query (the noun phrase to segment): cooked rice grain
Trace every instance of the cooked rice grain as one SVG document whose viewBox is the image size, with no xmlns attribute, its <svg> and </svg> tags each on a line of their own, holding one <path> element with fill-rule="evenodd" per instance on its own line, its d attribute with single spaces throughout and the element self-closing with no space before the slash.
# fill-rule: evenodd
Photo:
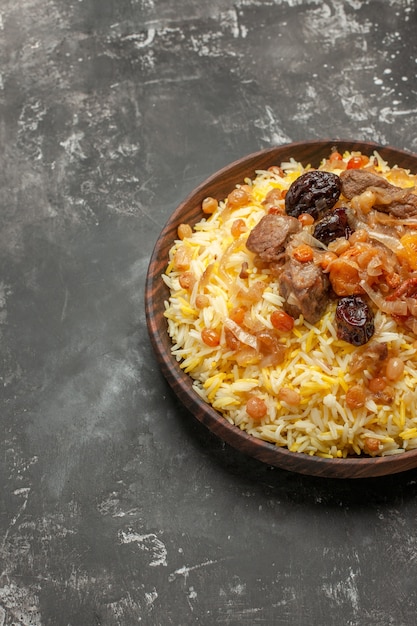
<svg viewBox="0 0 417 626">
<path fill-rule="evenodd" d="M 273 329 L 269 315 L 283 305 L 276 280 L 268 270 L 261 270 L 254 265 L 253 256 L 244 245 L 250 231 L 267 212 L 262 202 L 272 188 L 285 189 L 306 169 L 292 158 L 288 163 L 281 164 L 285 176 L 267 171 L 258 171 L 254 180 L 243 181 L 252 188 L 252 202 L 231 212 L 225 211 L 226 201 L 220 202 L 218 211 L 194 225 L 192 236 L 174 242 L 170 253 L 168 266 L 163 279 L 170 291 L 165 313 L 168 324 L 168 332 L 173 342 L 172 353 L 184 371 L 193 378 L 195 392 L 223 415 L 225 419 L 254 436 L 296 452 L 328 458 L 343 458 L 368 452 L 366 443 L 369 438 L 379 441 L 380 449 L 372 455 L 397 454 L 417 447 L 417 403 L 415 391 L 417 380 L 416 336 L 406 332 L 390 317 L 378 311 L 375 320 L 376 330 L 373 340 L 387 343 L 389 348 L 399 352 L 405 364 L 403 376 L 392 384 L 395 395 L 392 403 L 378 404 L 372 396 L 367 398 L 364 406 L 353 410 L 346 405 L 346 391 L 359 381 L 361 374 L 352 375 L 349 371 L 349 364 L 356 347 L 338 339 L 333 321 L 335 305 L 331 305 L 320 321 L 314 326 L 299 318 L 291 332 L 283 335 L 281 341 L 285 348 L 285 359 L 280 365 L 261 367 L 256 359 L 237 364 L 232 350 L 225 343 L 224 321 L 258 280 L 267 286 L 261 298 L 247 307 L 246 322 L 254 328 Z M 191 258 L 189 270 L 196 280 L 191 291 L 180 287 L 181 271 L 175 267 L 175 254 L 182 245 L 188 250 Z M 246 412 L 246 401 L 254 393 L 266 403 L 267 414 L 257 421 Z M 203 341 L 200 334 L 205 327 L 221 329 L 219 346 L 209 347 Z M 282 387 L 298 391 L 300 400 L 295 407 L 278 398 Z M 245 220 L 246 231 L 237 241 L 231 234 L 231 226 L 236 219 Z M 375 153 L 376 169 L 388 177 L 397 169 L 391 168 Z M 200 309 L 195 305 L 202 283 L 208 304 Z M 244 262 L 248 263 L 248 276 L 243 278 L 239 275 Z M 344 162 L 352 155 L 345 153 Z"/>
</svg>

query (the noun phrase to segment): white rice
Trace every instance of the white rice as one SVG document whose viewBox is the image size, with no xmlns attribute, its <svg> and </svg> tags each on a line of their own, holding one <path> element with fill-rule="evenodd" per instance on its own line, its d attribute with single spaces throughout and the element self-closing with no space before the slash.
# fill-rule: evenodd
<svg viewBox="0 0 417 626">
<path fill-rule="evenodd" d="M 258 172 L 254 181 L 241 181 L 252 186 L 253 203 L 235 210 L 224 219 L 225 202 L 220 202 L 218 211 L 195 224 L 191 237 L 173 242 L 167 269 L 163 279 L 171 292 L 165 313 L 173 346 L 171 351 L 183 370 L 193 378 L 195 392 L 222 414 L 225 419 L 254 436 L 296 452 L 332 458 L 369 453 L 366 444 L 369 438 L 378 440 L 380 447 L 373 455 L 397 454 L 417 447 L 417 362 L 416 337 L 380 311 L 376 315 L 374 341 L 387 343 L 389 350 L 396 350 L 405 364 L 403 376 L 391 384 L 394 389 L 394 398 L 391 404 L 378 404 L 370 395 L 363 407 L 355 409 L 348 408 L 345 400 L 347 390 L 365 376 L 372 376 L 366 372 L 353 375 L 349 372 L 349 363 L 357 348 L 337 338 L 334 322 L 335 305 L 331 305 L 316 326 L 296 318 L 293 331 L 282 335 L 281 341 L 286 347 L 285 361 L 279 366 L 260 368 L 258 363 L 239 366 L 225 343 L 224 322 L 238 302 L 237 289 L 246 290 L 257 281 L 264 281 L 266 287 L 261 299 L 250 308 L 251 318 L 267 329 L 273 329 L 270 318 L 272 312 L 282 307 L 283 301 L 279 293 L 277 280 L 267 271 L 261 271 L 254 266 L 253 257 L 244 244 L 250 231 L 267 212 L 262 202 L 269 190 L 274 187 L 285 189 L 305 170 L 301 164 L 292 160 L 281 165 L 285 175 L 278 176 L 268 171 Z M 192 256 L 188 270 L 196 281 L 192 290 L 181 288 L 180 277 L 184 270 L 175 268 L 175 253 L 185 246 Z M 235 240 L 231 234 L 232 223 L 239 218 L 245 221 L 247 229 L 228 258 L 224 268 L 231 280 L 233 289 L 218 266 Z M 267 414 L 260 420 L 251 419 L 246 410 L 246 402 L 252 393 L 263 399 L 267 407 Z M 208 304 L 201 309 L 196 306 L 199 284 L 205 270 L 212 263 L 216 264 L 204 291 Z M 221 330 L 219 346 L 211 347 L 203 342 L 201 333 L 204 328 L 216 328 Z M 278 399 L 282 387 L 298 391 L 300 398 L 299 406 L 291 406 Z M 376 152 L 374 156 L 378 171 L 384 175 L 392 171 Z M 249 278 L 240 278 L 239 273 L 245 260 L 249 267 Z M 351 156 L 343 155 L 345 162 Z"/>
</svg>

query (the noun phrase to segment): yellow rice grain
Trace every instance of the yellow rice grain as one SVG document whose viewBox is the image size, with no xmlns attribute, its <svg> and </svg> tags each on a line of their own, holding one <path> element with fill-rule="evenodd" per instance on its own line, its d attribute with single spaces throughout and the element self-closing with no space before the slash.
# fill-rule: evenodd
<svg viewBox="0 0 417 626">
<path fill-rule="evenodd" d="M 316 325 L 309 324 L 300 316 L 295 322 L 294 329 L 281 339 L 286 350 L 283 362 L 275 366 L 261 367 L 255 354 L 240 366 L 235 360 L 233 351 L 225 345 L 225 334 L 223 329 L 219 346 L 211 348 L 200 339 L 203 328 L 223 328 L 224 321 L 239 303 L 239 292 L 247 291 L 257 281 L 262 281 L 265 289 L 260 300 L 249 307 L 248 315 L 252 322 L 269 331 L 273 328 L 270 318 L 271 313 L 283 305 L 277 281 L 268 270 L 257 267 L 245 246 L 246 237 L 267 211 L 262 203 L 270 189 L 288 189 L 291 183 L 308 168 L 292 159 L 280 165 L 285 175 L 260 170 L 254 179 L 244 181 L 252 190 L 252 202 L 229 213 L 225 200 L 220 202 L 218 211 L 204 218 L 194 226 L 192 236 L 173 242 L 163 279 L 170 292 L 165 311 L 173 354 L 182 369 L 192 377 L 194 391 L 223 415 L 226 420 L 253 435 L 294 452 L 329 458 L 344 458 L 352 454 L 363 455 L 368 437 L 379 439 L 381 456 L 400 454 L 406 450 L 417 448 L 417 361 L 416 338 L 399 327 L 395 320 L 378 311 L 375 317 L 375 340 L 387 343 L 390 349 L 400 354 L 405 366 L 402 378 L 393 384 L 395 396 L 392 405 L 378 404 L 369 396 L 363 407 L 352 409 L 345 404 L 346 392 L 360 377 L 349 372 L 349 363 L 356 348 L 337 338 L 334 322 L 335 305 L 329 306 L 327 312 Z M 190 269 L 196 280 L 191 292 L 181 288 L 179 279 L 181 272 L 175 268 L 175 253 L 180 245 L 191 251 Z M 248 415 L 245 408 L 248 396 L 253 393 L 263 399 L 267 407 L 267 415 L 257 422 Z M 389 167 L 377 152 L 373 154 L 377 171 L 394 181 L 402 177 L 405 186 L 414 184 L 413 177 L 408 184 L 404 171 Z M 204 292 L 209 304 L 199 309 L 196 305 L 200 279 L 210 265 L 212 271 Z M 297 390 L 301 396 L 298 406 L 290 406 L 277 398 L 281 387 Z M 243 219 L 246 225 L 246 233 L 238 240 L 233 239 L 230 228 L 235 219 Z M 248 262 L 248 279 L 239 277 L 243 262 Z M 366 370 L 359 375 L 371 379 L 372 374 Z M 352 154 L 346 153 L 342 156 L 346 163 Z"/>
</svg>

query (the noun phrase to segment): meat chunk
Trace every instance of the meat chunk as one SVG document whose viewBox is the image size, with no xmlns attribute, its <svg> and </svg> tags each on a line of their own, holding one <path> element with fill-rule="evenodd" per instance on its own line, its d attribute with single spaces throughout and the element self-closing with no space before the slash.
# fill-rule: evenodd
<svg viewBox="0 0 417 626">
<path fill-rule="evenodd" d="M 355 196 L 359 195 L 371 187 L 386 189 L 392 186 L 386 179 L 372 172 L 362 169 L 351 169 L 341 172 L 340 176 L 342 183 L 342 193 L 349 201 Z"/>
<path fill-rule="evenodd" d="M 417 215 L 417 196 L 408 189 L 404 189 L 393 186 L 393 189 L 386 189 L 382 190 L 378 189 L 371 189 L 375 194 L 376 198 L 374 207 L 379 211 L 390 214 L 395 217 L 403 219 Z"/>
<path fill-rule="evenodd" d="M 303 263 L 299 262 L 289 255 L 280 276 L 280 293 L 285 300 L 284 308 L 286 312 L 295 318 L 302 314 L 305 320 L 312 324 L 316 323 L 323 315 L 327 307 L 329 300 L 329 291 L 330 284 L 328 276 L 313 262 Z"/>
<path fill-rule="evenodd" d="M 290 236 L 300 231 L 302 227 L 299 221 L 295 218 L 286 215 L 268 214 L 262 218 L 258 224 L 253 228 L 246 242 L 246 247 L 252 252 L 258 255 L 261 260 L 269 263 L 278 261 L 285 248 L 285 244 Z"/>
<path fill-rule="evenodd" d="M 417 215 L 417 196 L 408 188 L 404 189 L 391 184 L 384 178 L 372 172 L 361 169 L 353 169 L 343 171 L 340 176 L 342 183 L 342 194 L 349 200 L 358 195 L 368 190 L 373 192 L 375 196 L 374 208 L 379 211 L 393 215 L 394 217 L 403 218 Z"/>
</svg>

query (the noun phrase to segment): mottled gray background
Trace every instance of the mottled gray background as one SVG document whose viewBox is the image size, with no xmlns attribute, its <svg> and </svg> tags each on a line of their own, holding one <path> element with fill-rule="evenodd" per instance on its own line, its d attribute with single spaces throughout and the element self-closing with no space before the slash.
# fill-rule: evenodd
<svg viewBox="0 0 417 626">
<path fill-rule="evenodd" d="M 417 560 L 417 471 L 387 478 L 350 482 L 314 479 L 274 469 L 239 455 L 214 438 L 181 407 L 160 375 L 146 331 L 143 303 L 145 274 L 153 246 L 169 214 L 194 186 L 223 165 L 250 152 L 281 143 L 325 137 L 367 139 L 417 152 L 417 8 L 413 0 L 248 0 L 199 2 L 195 0 L 0 0 L 0 381 L 1 387 L 0 492 L 0 626 L 261 625 L 410 626 L 415 624 Z"/>
</svg>

